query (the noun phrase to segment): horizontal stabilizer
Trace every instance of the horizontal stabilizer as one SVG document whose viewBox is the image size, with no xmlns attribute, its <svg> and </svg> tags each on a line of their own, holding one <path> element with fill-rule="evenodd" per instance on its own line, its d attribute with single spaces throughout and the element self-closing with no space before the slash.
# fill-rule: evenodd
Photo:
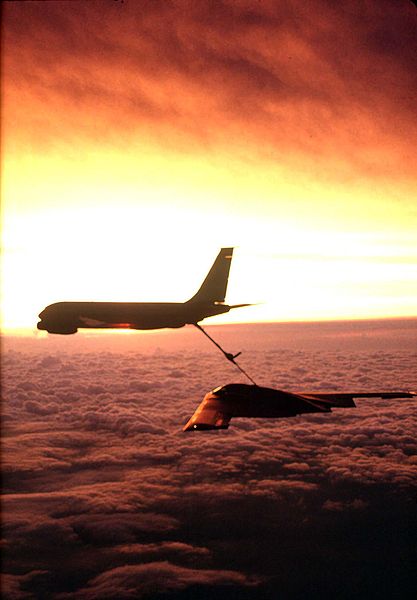
<svg viewBox="0 0 417 600">
<path fill-rule="evenodd" d="M 229 306 L 230 309 L 243 307 L 254 306 L 255 306 L 255 304 L 245 303 L 244 304 L 240 304 L 232 305 Z"/>
</svg>

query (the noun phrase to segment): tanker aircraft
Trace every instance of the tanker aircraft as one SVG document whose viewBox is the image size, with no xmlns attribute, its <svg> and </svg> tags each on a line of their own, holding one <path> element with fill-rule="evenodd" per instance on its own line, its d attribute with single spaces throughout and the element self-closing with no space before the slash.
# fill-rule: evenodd
<svg viewBox="0 0 417 600">
<path fill-rule="evenodd" d="M 297 393 L 278 390 L 261 386 L 235 383 L 216 388 L 207 394 L 193 415 L 183 428 L 183 431 L 227 429 L 232 418 L 239 417 L 278 418 L 292 417 L 305 413 L 330 413 L 332 408 L 340 408 L 355 407 L 354 398 L 380 398 L 384 399 L 401 398 L 410 398 L 416 396 L 416 392 L 404 391 L 362 392 L 331 392 Z"/>
<path fill-rule="evenodd" d="M 231 309 L 251 305 L 247 304 L 229 305 L 224 303 L 228 281 L 230 266 L 233 254 L 233 248 L 222 248 L 219 253 L 200 288 L 192 298 L 182 303 L 96 302 L 57 302 L 46 307 L 39 315 L 40 320 L 37 324 L 37 329 L 56 334 L 74 334 L 81 328 L 129 329 L 146 330 L 165 328 L 179 328 L 189 324 L 195 325 L 208 336 L 197 323 L 208 317 L 229 312 Z M 216 344 L 230 361 L 236 356 L 226 353 Z"/>
</svg>

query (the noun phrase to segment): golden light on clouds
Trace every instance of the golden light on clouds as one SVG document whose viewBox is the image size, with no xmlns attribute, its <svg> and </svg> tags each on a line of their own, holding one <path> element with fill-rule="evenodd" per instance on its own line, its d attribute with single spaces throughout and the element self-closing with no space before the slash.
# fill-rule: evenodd
<svg viewBox="0 0 417 600">
<path fill-rule="evenodd" d="M 240 321 L 378 317 L 416 315 L 417 289 L 416 121 L 415 117 L 417 16 L 412 3 L 392 2 L 352 3 L 341 9 L 326 2 L 281 4 L 265 2 L 196 3 L 40 2 L 9 3 L 3 10 L 4 57 L 3 62 L 2 266 L 3 328 L 32 328 L 43 305 L 59 300 L 184 300 L 194 293 L 220 246 L 237 245 L 228 294 L 231 302 L 263 302 L 258 306 L 218 318 L 216 322 Z"/>
</svg>

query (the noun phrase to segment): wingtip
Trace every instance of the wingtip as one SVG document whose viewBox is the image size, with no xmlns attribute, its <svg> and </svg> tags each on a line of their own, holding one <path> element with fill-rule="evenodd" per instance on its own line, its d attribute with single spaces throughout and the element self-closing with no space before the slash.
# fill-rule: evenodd
<svg viewBox="0 0 417 600">
<path fill-rule="evenodd" d="M 183 432 L 190 431 L 204 431 L 224 429 L 228 429 L 229 422 L 223 422 L 214 424 L 212 423 L 207 423 L 197 422 L 190 420 L 182 429 Z"/>
</svg>

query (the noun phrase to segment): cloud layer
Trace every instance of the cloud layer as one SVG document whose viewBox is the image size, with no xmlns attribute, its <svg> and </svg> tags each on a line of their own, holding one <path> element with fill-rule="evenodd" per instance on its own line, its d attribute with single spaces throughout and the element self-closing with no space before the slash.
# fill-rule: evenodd
<svg viewBox="0 0 417 600">
<path fill-rule="evenodd" d="M 129 348 L 132 336 L 126 336 L 128 346 L 114 351 L 103 350 L 100 339 L 86 338 L 78 351 L 76 343 L 59 351 L 59 339 L 6 343 L 3 366 L 4 571 L 5 598 L 191 598 L 275 598 L 278 592 L 284 597 L 389 597 L 394 591 L 406 599 L 412 590 L 412 559 L 416 516 L 414 499 L 417 458 L 415 434 L 417 412 L 414 400 L 362 400 L 356 409 L 335 410 L 331 415 L 307 416 L 283 420 L 233 420 L 231 430 L 195 435 L 182 433 L 180 429 L 208 389 L 240 378 L 214 349 L 194 350 L 181 343 L 157 349 L 151 336 L 147 337 L 148 350 L 139 352 Z M 392 323 L 375 342 L 373 324 L 332 325 L 333 342 L 325 334 L 313 349 L 307 344 L 289 347 L 278 326 L 259 326 L 255 337 L 254 326 L 222 328 L 236 346 L 246 350 L 240 361 L 263 384 L 293 390 L 344 389 L 367 390 L 417 387 L 415 376 L 415 326 L 410 326 L 407 339 L 410 349 L 395 350 L 397 329 Z M 351 338 L 360 334 L 361 350 L 354 351 Z M 379 342 L 391 338 L 393 350 Z M 257 340 L 250 352 L 248 339 Z"/>
</svg>

